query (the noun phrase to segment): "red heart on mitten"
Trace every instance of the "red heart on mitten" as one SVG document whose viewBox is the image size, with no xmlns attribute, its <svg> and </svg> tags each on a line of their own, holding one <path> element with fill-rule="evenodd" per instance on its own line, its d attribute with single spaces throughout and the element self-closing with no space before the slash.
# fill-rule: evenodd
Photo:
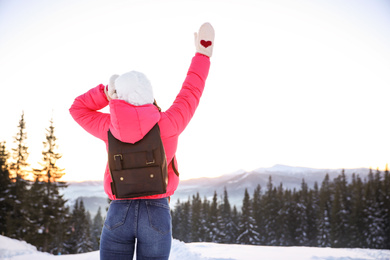
<svg viewBox="0 0 390 260">
<path fill-rule="evenodd" d="M 201 40 L 201 42 L 200 42 L 202 46 L 206 48 L 212 45 L 212 42 L 210 41 Z"/>
</svg>

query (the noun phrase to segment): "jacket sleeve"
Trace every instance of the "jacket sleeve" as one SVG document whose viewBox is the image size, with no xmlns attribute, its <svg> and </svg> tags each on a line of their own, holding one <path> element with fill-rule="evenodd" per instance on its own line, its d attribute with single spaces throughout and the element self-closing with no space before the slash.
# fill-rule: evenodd
<svg viewBox="0 0 390 260">
<path fill-rule="evenodd" d="M 209 70 L 210 64 L 210 60 L 207 56 L 197 53 L 193 58 L 185 80 L 180 91 L 171 107 L 165 112 L 164 112 L 169 119 L 176 134 L 180 134 L 185 128 L 188 124 L 193 116 L 198 105 L 205 86 L 205 82 L 207 78 Z"/>
<path fill-rule="evenodd" d="M 82 127 L 88 132 L 98 138 L 105 140 L 107 139 L 107 132 L 109 127 L 110 119 L 110 115 L 106 113 L 99 112 L 97 111 L 107 106 L 109 103 L 104 92 L 104 85 L 101 84 L 96 87 L 81 95 L 75 99 L 70 109 L 69 110 L 71 115 L 78 124 Z"/>
</svg>

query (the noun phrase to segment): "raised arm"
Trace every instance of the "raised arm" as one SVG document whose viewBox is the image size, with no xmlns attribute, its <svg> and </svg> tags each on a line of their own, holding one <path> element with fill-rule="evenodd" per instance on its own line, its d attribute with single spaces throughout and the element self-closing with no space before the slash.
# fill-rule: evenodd
<svg viewBox="0 0 390 260">
<path fill-rule="evenodd" d="M 78 124 L 82 127 L 88 132 L 98 138 L 105 140 L 107 139 L 107 133 L 110 121 L 110 115 L 105 113 L 99 112 L 97 111 L 107 106 L 109 102 L 106 95 L 104 90 L 105 86 L 101 84 L 96 87 L 81 95 L 75 99 L 70 109 L 69 110 L 71 115 Z"/>
<path fill-rule="evenodd" d="M 180 91 L 172 105 L 165 113 L 170 120 L 175 130 L 179 135 L 186 127 L 193 116 L 198 105 L 204 89 L 210 66 L 210 58 L 212 54 L 214 43 L 214 29 L 209 23 L 205 23 L 199 28 L 199 33 L 195 33 L 195 46 L 197 52 L 193 58 L 185 80 Z"/>
</svg>

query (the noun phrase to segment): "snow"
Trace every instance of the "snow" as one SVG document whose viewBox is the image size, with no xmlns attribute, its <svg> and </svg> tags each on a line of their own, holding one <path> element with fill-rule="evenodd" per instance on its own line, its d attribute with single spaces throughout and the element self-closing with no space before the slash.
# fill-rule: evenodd
<svg viewBox="0 0 390 260">
<path fill-rule="evenodd" d="M 191 252 L 197 252 L 201 254 L 201 256 L 206 256 L 210 259 L 215 259 L 256 260 L 260 259 L 269 260 L 286 260 L 284 259 L 293 260 L 369 260 L 390 259 L 390 250 L 357 249 L 344 249 L 326 248 L 304 247 L 281 247 L 261 246 L 239 245 L 230 245 L 207 243 L 191 243 L 187 245 Z"/>
<path fill-rule="evenodd" d="M 292 260 L 390 260 L 390 250 L 358 249 L 345 249 L 323 248 L 301 247 L 281 247 L 261 246 L 239 245 L 231 245 L 211 243 L 184 243 L 177 240 L 173 240 L 170 260 L 256 260 L 260 259 L 267 260 L 283 260 L 287 259 Z M 17 260 L 31 260 L 35 259 L 46 260 L 99 260 L 99 251 L 74 255 L 53 256 L 47 253 L 38 252 L 35 247 L 25 242 L 12 239 L 0 235 L 0 259 Z"/>
<path fill-rule="evenodd" d="M 237 183 L 243 180 L 249 176 L 250 176 L 250 173 L 248 172 L 246 172 L 241 174 L 243 175 L 238 178 L 227 182 L 228 183 Z"/>
</svg>

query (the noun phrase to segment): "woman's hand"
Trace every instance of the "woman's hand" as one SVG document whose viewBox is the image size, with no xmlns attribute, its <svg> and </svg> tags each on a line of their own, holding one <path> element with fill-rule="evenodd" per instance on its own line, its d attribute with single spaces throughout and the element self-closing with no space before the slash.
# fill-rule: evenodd
<svg viewBox="0 0 390 260">
<path fill-rule="evenodd" d="M 115 74 L 116 75 L 112 75 L 109 80 L 109 84 L 104 88 L 104 93 L 106 94 L 108 101 L 113 100 L 111 99 L 116 99 L 118 98 L 116 93 L 115 86 L 115 80 L 120 76 Z"/>
<path fill-rule="evenodd" d="M 196 50 L 197 52 L 207 56 L 211 58 L 213 50 L 215 33 L 213 28 L 210 23 L 204 23 L 200 28 L 198 33 L 195 32 L 195 44 Z"/>
</svg>

